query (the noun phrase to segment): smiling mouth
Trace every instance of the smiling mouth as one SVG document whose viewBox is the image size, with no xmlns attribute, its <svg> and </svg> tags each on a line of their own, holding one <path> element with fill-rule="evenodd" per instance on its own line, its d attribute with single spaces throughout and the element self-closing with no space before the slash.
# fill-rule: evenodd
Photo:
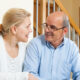
<svg viewBox="0 0 80 80">
<path fill-rule="evenodd" d="M 54 34 L 50 33 L 45 33 L 45 36 L 54 36 Z"/>
</svg>

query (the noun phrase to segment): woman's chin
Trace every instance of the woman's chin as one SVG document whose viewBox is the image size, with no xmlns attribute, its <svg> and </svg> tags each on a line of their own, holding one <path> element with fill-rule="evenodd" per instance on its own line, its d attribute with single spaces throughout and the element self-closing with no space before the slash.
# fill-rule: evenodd
<svg viewBox="0 0 80 80">
<path fill-rule="evenodd" d="M 22 42 L 28 42 L 28 39 L 24 39 L 22 40 L 20 41 Z"/>
</svg>

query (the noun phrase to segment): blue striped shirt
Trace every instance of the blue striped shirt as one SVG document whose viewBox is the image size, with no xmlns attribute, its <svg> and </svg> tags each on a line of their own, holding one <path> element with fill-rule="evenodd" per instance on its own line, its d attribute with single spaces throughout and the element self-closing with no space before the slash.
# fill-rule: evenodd
<svg viewBox="0 0 80 80">
<path fill-rule="evenodd" d="M 70 80 L 70 75 L 72 71 L 73 75 L 73 80 L 80 80 L 80 56 L 79 51 L 77 47 L 74 42 L 64 37 L 64 41 L 55 49 L 49 42 L 45 41 L 44 36 L 44 35 L 37 37 L 32 40 L 28 45 L 26 49 L 27 49 L 26 52 L 26 57 L 24 63 L 24 70 L 22 71 L 27 71 L 33 74 L 39 78 L 39 80 Z"/>
</svg>

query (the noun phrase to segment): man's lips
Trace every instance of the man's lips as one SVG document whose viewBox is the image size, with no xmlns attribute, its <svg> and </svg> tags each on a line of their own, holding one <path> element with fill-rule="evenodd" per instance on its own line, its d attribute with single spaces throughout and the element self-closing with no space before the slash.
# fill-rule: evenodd
<svg viewBox="0 0 80 80">
<path fill-rule="evenodd" d="M 45 33 L 46 36 L 54 36 L 54 34 L 52 33 Z"/>
</svg>

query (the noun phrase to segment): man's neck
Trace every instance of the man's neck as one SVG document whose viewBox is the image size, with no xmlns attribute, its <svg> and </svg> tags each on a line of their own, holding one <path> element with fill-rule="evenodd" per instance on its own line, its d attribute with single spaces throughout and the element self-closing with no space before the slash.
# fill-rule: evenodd
<svg viewBox="0 0 80 80">
<path fill-rule="evenodd" d="M 54 45 L 54 48 L 56 48 L 63 42 L 63 38 L 60 39 L 55 41 L 56 42 L 51 43 L 53 47 Z"/>
</svg>

